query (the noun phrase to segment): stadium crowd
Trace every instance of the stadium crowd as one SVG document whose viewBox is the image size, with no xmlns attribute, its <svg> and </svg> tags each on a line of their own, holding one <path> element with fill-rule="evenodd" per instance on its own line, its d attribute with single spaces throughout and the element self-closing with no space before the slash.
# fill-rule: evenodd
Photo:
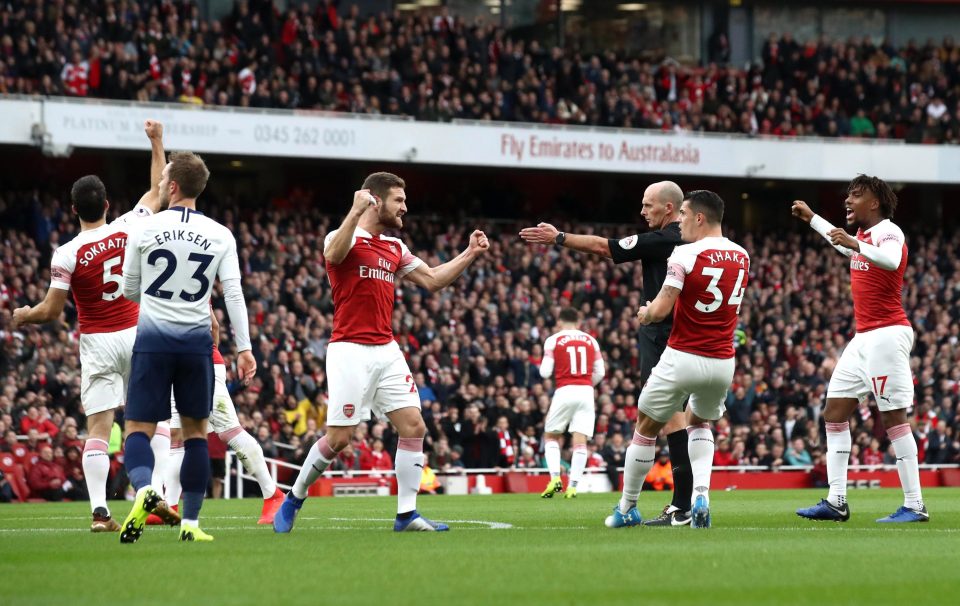
<svg viewBox="0 0 960 606">
<path fill-rule="evenodd" d="M 684 66 L 665 56 L 655 60 L 608 51 L 599 54 L 516 39 L 493 23 L 468 23 L 447 11 L 361 15 L 357 6 L 330 0 L 280 14 L 271 0 L 241 0 L 224 21 L 204 21 L 194 0 L 65 0 L 53 4 L 37 0 L 8 0 L 0 5 L 0 92 L 269 108 L 303 109 L 411 116 L 419 120 L 466 119 L 594 125 L 674 131 L 726 132 L 784 137 L 807 136 L 901 139 L 917 143 L 960 143 L 960 49 L 952 38 L 896 47 L 886 40 L 795 40 L 790 33 L 769 36 L 756 60 L 744 70 L 728 63 L 728 47 L 711 48 L 708 64 Z"/>
<path fill-rule="evenodd" d="M 541 436 L 552 385 L 538 376 L 543 344 L 562 306 L 571 305 L 583 312 L 583 327 L 600 341 L 608 372 L 598 391 L 596 435 L 590 446 L 590 466 L 614 468 L 621 461 L 633 430 L 639 385 L 635 319 L 642 277 L 639 263 L 616 266 L 607 260 L 525 245 L 516 236 L 519 223 L 478 224 L 491 235 L 491 251 L 449 288 L 433 296 L 399 281 L 393 327 L 416 379 L 429 432 L 425 449 L 433 469 L 541 467 Z M 718 423 L 716 465 L 823 466 L 824 438 L 818 417 L 831 371 L 853 329 L 846 261 L 809 229 L 789 232 L 738 235 L 754 260 L 737 336 L 737 372 L 727 401 L 728 415 Z M 291 200 L 292 207 L 243 211 L 237 208 L 210 208 L 237 236 L 258 375 L 246 389 L 227 377 L 243 426 L 260 441 L 266 455 L 297 463 L 324 430 L 326 379 L 323 368 L 334 308 L 322 258 L 323 237 L 339 220 L 319 213 L 311 202 Z M 50 252 L 78 232 L 67 205 L 50 193 L 4 191 L 0 193 L 0 342 L 0 434 L 5 438 L 0 450 L 39 470 L 30 475 L 31 490 L 52 499 L 67 496 L 79 486 L 77 457 L 84 421 L 79 406 L 78 334 L 71 304 L 59 322 L 11 331 L 10 309 L 42 300 L 48 283 Z M 910 256 L 903 299 L 918 336 L 912 359 L 917 401 L 910 418 L 920 446 L 921 463 L 960 463 L 960 304 L 960 234 L 909 235 Z M 334 470 L 391 470 L 397 439 L 388 424 L 376 420 L 359 426 L 352 446 L 340 454 Z M 433 265 L 455 256 L 466 244 L 467 226 L 415 217 L 402 233 L 412 250 Z M 850 462 L 869 466 L 895 462 L 875 409 L 865 406 L 851 424 L 855 438 Z M 222 350 L 230 369 L 233 356 L 228 318 L 217 300 Z M 596 226 L 597 233 L 619 237 L 629 235 L 629 227 Z"/>
</svg>

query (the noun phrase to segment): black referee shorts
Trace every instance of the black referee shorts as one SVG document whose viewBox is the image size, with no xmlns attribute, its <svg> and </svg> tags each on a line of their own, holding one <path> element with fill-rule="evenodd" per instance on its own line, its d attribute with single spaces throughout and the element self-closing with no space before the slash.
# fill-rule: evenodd
<svg viewBox="0 0 960 606">
<path fill-rule="evenodd" d="M 641 328 L 638 334 L 638 345 L 640 357 L 640 375 L 641 387 L 646 383 L 650 376 L 652 370 L 658 362 L 667 345 L 671 327 L 670 325 L 659 324 Z"/>
</svg>

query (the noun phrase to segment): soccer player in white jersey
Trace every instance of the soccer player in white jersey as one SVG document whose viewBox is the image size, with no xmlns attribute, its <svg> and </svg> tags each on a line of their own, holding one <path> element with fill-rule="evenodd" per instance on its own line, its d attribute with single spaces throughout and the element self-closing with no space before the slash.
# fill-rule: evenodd
<svg viewBox="0 0 960 606">
<path fill-rule="evenodd" d="M 310 450 L 295 483 L 274 519 L 274 530 L 281 533 L 290 532 L 310 486 L 326 469 L 340 451 L 348 445 L 356 425 L 369 419 L 371 412 L 388 418 L 400 435 L 395 465 L 398 488 L 398 505 L 394 531 L 425 531 L 448 530 L 447 526 L 422 518 L 415 509 L 423 468 L 423 439 L 427 428 L 421 416 L 420 399 L 412 375 L 391 330 L 396 278 L 404 278 L 429 291 L 436 292 L 454 282 L 490 245 L 483 231 L 476 230 L 470 235 L 468 248 L 449 262 L 431 268 L 410 252 L 401 239 L 383 235 L 384 231 L 402 228 L 407 208 L 404 181 L 396 175 L 381 172 L 369 175 L 354 196 L 352 207 L 340 227 L 326 235 L 324 253 L 335 308 L 332 335 L 328 348 L 326 366 L 329 390 L 327 425 L 329 430 Z"/>
<path fill-rule="evenodd" d="M 105 217 L 109 208 L 104 183 L 92 174 L 75 181 L 71 190 L 72 208 L 79 218 L 81 230 L 76 237 L 56 249 L 51 260 L 51 284 L 44 301 L 34 307 L 26 306 L 13 311 L 13 324 L 49 322 L 59 317 L 64 309 L 68 291 L 72 292 L 77 311 L 80 334 L 81 384 L 81 402 L 87 421 L 87 437 L 81 458 L 93 516 L 91 532 L 116 532 L 121 527 L 111 516 L 106 499 L 106 486 L 110 467 L 108 444 L 116 409 L 124 405 L 138 315 L 138 305 L 123 296 L 121 271 L 128 231 L 135 222 L 150 216 L 159 210 L 159 178 L 165 162 L 161 123 L 149 120 L 144 125 L 152 146 L 151 187 L 142 197 L 134 209 L 108 224 Z M 170 441 L 161 435 L 151 441 L 151 448 L 165 457 L 163 446 Z M 167 522 L 175 519 L 162 506 L 159 512 Z"/>
<path fill-rule="evenodd" d="M 691 502 L 691 528 L 707 528 L 711 525 L 709 491 L 715 443 L 709 422 L 719 419 L 725 410 L 724 402 L 734 374 L 735 365 L 733 339 L 747 283 L 750 265 L 749 255 L 743 248 L 723 236 L 721 228 L 724 206 L 722 199 L 712 191 L 698 190 L 686 194 L 680 210 L 681 239 L 689 244 L 678 246 L 668 260 L 668 272 L 661 291 L 653 301 L 639 309 L 638 318 L 641 324 L 660 321 L 673 310 L 674 318 L 666 349 L 640 394 L 638 420 L 633 440 L 626 452 L 622 499 L 605 522 L 612 528 L 640 525 L 642 521 L 636 505 L 644 480 L 656 459 L 656 436 L 672 415 L 681 408 L 688 397 L 688 447 L 694 487 Z"/>
<path fill-rule="evenodd" d="M 847 224 L 858 229 L 854 238 L 841 228 L 836 228 L 809 208 L 802 200 L 793 202 L 792 214 L 808 223 L 840 252 L 850 258 L 850 272 L 856 333 L 843 352 L 830 380 L 823 417 L 826 424 L 829 495 L 812 507 L 796 510 L 799 516 L 815 520 L 848 521 L 850 514 L 846 498 L 847 472 L 851 442 L 849 419 L 860 403 L 870 394 L 874 396 L 897 459 L 897 467 L 904 494 L 904 504 L 893 513 L 876 521 L 883 523 L 928 522 L 929 516 L 922 499 L 918 462 L 918 448 L 906 415 L 914 400 L 914 387 L 910 364 L 914 333 L 903 307 L 901 296 L 908 252 L 903 231 L 891 221 L 897 202 L 896 195 L 884 180 L 860 174 L 849 184 L 845 203 Z"/>
<path fill-rule="evenodd" d="M 544 427 L 544 453 L 551 479 L 540 497 L 549 498 L 562 491 L 560 441 L 565 431 L 570 430 L 572 446 L 571 464 L 568 485 L 564 496 L 569 499 L 576 497 L 578 485 L 582 477 L 588 455 L 587 442 L 593 435 L 595 419 L 594 387 L 599 384 L 605 374 L 604 363 L 598 342 L 591 335 L 579 330 L 579 316 L 575 309 L 567 307 L 561 310 L 559 316 L 559 331 L 546 339 L 540 373 L 544 379 L 554 377 L 555 389 Z"/>
<path fill-rule="evenodd" d="M 172 388 L 181 419 L 184 442 L 184 458 L 180 473 L 183 496 L 180 541 L 208 541 L 213 539 L 198 527 L 199 514 L 210 474 L 207 428 L 214 390 L 214 377 L 209 300 L 214 279 L 220 277 L 226 306 L 235 332 L 240 378 L 247 382 L 257 367 L 251 352 L 247 312 L 243 295 L 235 240 L 229 229 L 197 211 L 196 199 L 205 188 L 210 173 L 201 158 L 193 153 L 180 152 L 171 154 L 158 187 L 162 206 L 167 209 L 138 224 L 128 237 L 123 270 L 123 295 L 141 303 L 132 363 L 126 415 L 125 466 L 132 485 L 137 491 L 135 502 L 120 530 L 121 543 L 134 543 L 141 537 L 146 519 L 163 500 L 150 483 L 155 461 L 149 443 L 158 423 L 170 418 L 170 394 Z"/>
<path fill-rule="evenodd" d="M 211 318 L 214 347 L 212 357 L 215 381 L 212 411 L 209 418 L 210 428 L 234 451 L 248 473 L 255 477 L 261 490 L 264 501 L 258 524 L 272 524 L 276 512 L 284 498 L 284 493 L 279 490 L 267 466 L 262 448 L 255 438 L 242 428 L 226 384 L 226 366 L 217 346 L 219 342 L 219 322 L 211 312 Z M 176 511 L 181 496 L 180 473 L 184 452 L 180 418 L 175 405 L 175 398 L 171 394 L 171 417 L 170 422 L 171 444 L 169 460 L 165 467 L 164 483 L 165 487 L 164 499 Z M 146 520 L 146 525 L 160 525 L 164 520 L 152 513 Z"/>
</svg>

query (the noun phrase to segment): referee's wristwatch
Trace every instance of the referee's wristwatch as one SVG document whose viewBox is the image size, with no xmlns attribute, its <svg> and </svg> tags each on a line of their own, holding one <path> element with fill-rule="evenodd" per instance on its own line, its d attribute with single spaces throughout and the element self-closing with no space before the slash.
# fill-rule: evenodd
<svg viewBox="0 0 960 606">
<path fill-rule="evenodd" d="M 555 245 L 560 246 L 562 246 L 565 240 L 566 236 L 567 235 L 563 232 L 558 232 L 558 233 L 555 238 Z"/>
</svg>

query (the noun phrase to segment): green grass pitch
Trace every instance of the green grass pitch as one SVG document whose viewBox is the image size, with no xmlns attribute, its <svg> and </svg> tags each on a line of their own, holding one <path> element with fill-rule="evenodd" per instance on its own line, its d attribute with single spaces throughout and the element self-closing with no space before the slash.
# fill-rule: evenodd
<svg viewBox="0 0 960 606">
<path fill-rule="evenodd" d="M 525 604 L 653 605 L 658 604 L 907 604 L 950 603 L 960 588 L 960 489 L 940 488 L 924 492 L 932 520 L 926 524 L 880 526 L 873 521 L 901 505 L 900 490 L 857 490 L 850 493 L 852 520 L 845 524 L 808 522 L 794 515 L 796 507 L 811 505 L 824 495 L 823 491 L 737 491 L 712 494 L 713 529 L 699 531 L 686 528 L 606 529 L 603 523 L 617 496 L 586 494 L 574 501 L 540 499 L 536 494 L 420 498 L 420 510 L 430 518 L 451 522 L 451 533 L 392 533 L 395 498 L 313 498 L 305 504 L 293 533 L 283 536 L 256 524 L 260 500 L 207 501 L 201 526 L 217 538 L 212 544 L 179 544 L 175 529 L 150 527 L 136 545 L 121 545 L 116 535 L 90 534 L 88 508 L 84 503 L 0 506 L 0 604 L 74 605 L 311 604 L 403 605 L 408 604 L 492 605 Z M 643 493 L 640 506 L 645 517 L 656 515 L 667 497 L 665 493 Z M 114 515 L 123 520 L 130 504 L 113 501 Z"/>
</svg>

